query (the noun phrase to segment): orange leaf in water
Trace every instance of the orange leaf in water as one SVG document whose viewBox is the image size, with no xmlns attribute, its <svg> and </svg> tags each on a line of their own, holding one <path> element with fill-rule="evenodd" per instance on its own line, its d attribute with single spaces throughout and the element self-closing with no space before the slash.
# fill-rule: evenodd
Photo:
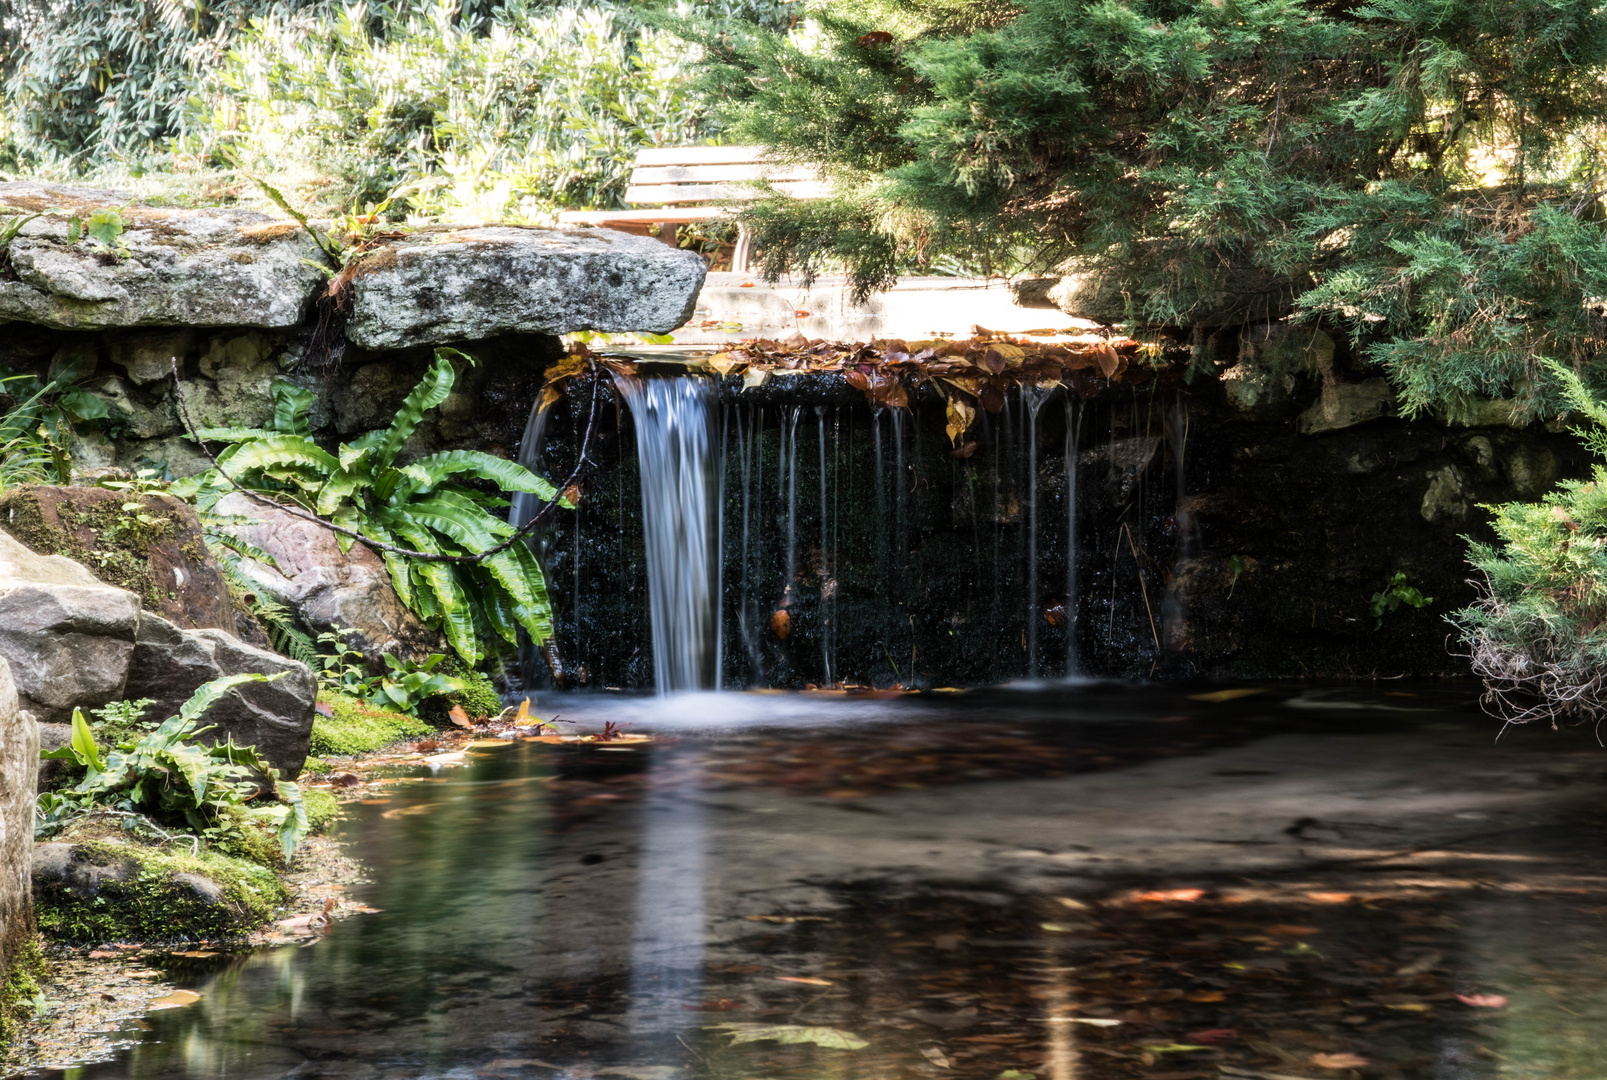
<svg viewBox="0 0 1607 1080">
<path fill-rule="evenodd" d="M 1481 1008 L 1504 1008 L 1509 1002 L 1508 998 L 1502 995 L 1484 994 L 1474 994 L 1468 995 L 1456 994 L 1456 998 L 1463 1003 L 1472 1007 Z"/>
<path fill-rule="evenodd" d="M 832 981 L 811 977 L 778 976 L 776 980 L 786 982 L 818 986 L 829 986 L 833 985 Z"/>
<path fill-rule="evenodd" d="M 466 712 L 461 705 L 454 704 L 449 711 L 448 716 L 452 723 L 463 728 L 471 728 L 473 725 Z"/>
<path fill-rule="evenodd" d="M 771 629 L 779 639 L 785 640 L 790 635 L 791 627 L 791 618 L 789 612 L 783 608 L 774 612 L 770 621 Z"/>
<path fill-rule="evenodd" d="M 1335 1053 L 1317 1053 L 1312 1055 L 1310 1059 L 1311 1063 L 1322 1068 L 1336 1070 L 1343 1070 L 1365 1068 L 1369 1063 L 1369 1059 L 1356 1054 L 1345 1052 Z"/>
<path fill-rule="evenodd" d="M 1194 902 L 1204 896 L 1205 890 L 1196 888 L 1150 891 L 1138 894 L 1135 899 L 1144 902 Z"/>
</svg>

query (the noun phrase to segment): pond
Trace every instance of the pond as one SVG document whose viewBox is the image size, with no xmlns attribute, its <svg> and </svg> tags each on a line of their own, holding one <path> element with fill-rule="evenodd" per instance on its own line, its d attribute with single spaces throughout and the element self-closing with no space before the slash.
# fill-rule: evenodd
<svg viewBox="0 0 1607 1080">
<path fill-rule="evenodd" d="M 883 698 L 820 694 L 544 697 L 541 706 L 590 731 L 610 723 L 655 736 L 650 743 L 516 744 L 471 750 L 465 768 L 410 771 L 379 800 L 351 805 L 340 835 L 370 871 L 355 897 L 380 911 L 340 922 L 319 942 L 219 960 L 171 958 L 169 978 L 202 994 L 196 1005 L 149 1015 L 139 1039 L 116 1060 L 53 1075 L 83 1078 L 410 1080 L 428 1078 L 974 1078 L 1601 1077 L 1607 1041 L 1607 855 L 1601 844 L 1607 762 L 1590 731 L 1496 731 L 1464 683 L 1270 686 L 1235 694 L 1091 684 Z"/>
</svg>

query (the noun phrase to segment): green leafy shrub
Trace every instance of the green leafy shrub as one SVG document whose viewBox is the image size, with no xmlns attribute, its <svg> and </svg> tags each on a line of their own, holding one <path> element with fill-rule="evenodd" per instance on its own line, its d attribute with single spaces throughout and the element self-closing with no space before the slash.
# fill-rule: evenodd
<svg viewBox="0 0 1607 1080">
<path fill-rule="evenodd" d="M 285 497 L 341 527 L 386 544 L 424 553 L 454 556 L 483 555 L 502 544 L 515 531 L 498 513 L 508 501 L 457 481 L 458 476 L 490 481 L 502 492 L 529 492 L 549 501 L 559 499 L 552 484 L 519 465 L 480 451 L 456 450 L 433 453 L 406 464 L 398 463 L 400 451 L 427 411 L 444 402 L 456 379 L 450 358 L 472 359 L 452 349 L 437 349 L 434 364 L 406 399 L 389 428 L 372 431 L 330 453 L 312 440 L 307 415 L 313 394 L 280 379 L 273 384 L 275 415 L 267 429 L 209 428 L 198 433 L 204 438 L 231 443 L 217 458 L 226 478 L 211 472 L 175 484 L 175 490 L 195 495 L 205 509 L 232 484 Z M 431 627 L 443 630 L 452 649 L 472 665 L 484 655 L 482 642 L 498 639 L 515 645 L 521 626 L 538 645 L 552 634 L 552 612 L 541 568 L 525 544 L 517 544 L 468 564 L 428 561 L 381 550 L 398 596 Z M 355 540 L 342 534 L 340 544 L 347 550 Z"/>
<path fill-rule="evenodd" d="M 277 772 L 250 747 L 236 747 L 231 740 L 212 747 L 188 742 L 209 729 L 197 725 L 207 709 L 234 686 L 278 678 L 247 673 L 202 684 L 173 716 L 143 736 L 123 740 L 103 752 L 81 710 L 74 711 L 70 744 L 42 754 L 43 758 L 69 761 L 87 770 L 83 780 L 64 790 L 39 795 L 37 831 L 48 835 L 75 817 L 99 810 L 148 819 L 159 827 L 179 825 L 199 836 L 218 838 L 229 833 L 234 815 L 243 814 L 274 825 L 287 860 L 307 832 L 307 818 L 297 786 L 278 779 Z M 259 778 L 265 778 L 277 804 L 246 806 L 259 795 Z"/>
<path fill-rule="evenodd" d="M 67 449 L 77 428 L 115 419 L 106 400 L 76 384 L 93 372 L 96 357 L 91 349 L 72 348 L 61 350 L 44 377 L 0 369 L 0 488 L 26 483 L 68 483 L 71 478 L 71 459 Z M 4 245 L 0 243 L 0 268 L 4 267 Z"/>
<path fill-rule="evenodd" d="M 254 22 L 237 40 L 225 63 L 199 89 L 188 124 L 196 153 L 227 143 L 250 170 L 294 180 L 286 189 L 347 205 L 377 202 L 403 186 L 412 209 L 425 214 L 541 218 L 559 205 L 617 205 L 637 147 L 691 142 L 703 134 L 701 102 L 689 92 L 685 45 L 658 32 L 635 30 L 614 7 L 507 0 L 486 23 L 461 20 L 455 2 L 441 1 L 403 6 L 380 26 L 347 12 L 276 12 Z"/>
<path fill-rule="evenodd" d="M 1409 584 L 1407 575 L 1402 572 L 1396 572 L 1384 590 L 1373 594 L 1369 603 L 1369 615 L 1375 619 L 1375 630 L 1382 628 L 1383 615 L 1397 611 L 1402 605 L 1415 609 L 1421 609 L 1434 603 L 1434 598 L 1424 596 L 1419 589 Z"/>
<path fill-rule="evenodd" d="M 1543 719 L 1552 723 L 1598 721 L 1607 716 L 1607 517 L 1607 468 L 1597 463 L 1589 480 L 1566 480 L 1536 503 L 1513 503 L 1489 507 L 1498 544 L 1469 543 L 1469 560 L 1482 576 L 1480 599 L 1474 604 L 1450 615 L 1476 671 L 1486 684 L 1485 706 L 1511 723 Z M 1572 371 L 1553 363 L 1549 369 L 1560 381 L 1568 400 L 1592 426 L 1580 433 L 1594 454 L 1607 460 L 1607 409 Z"/>
</svg>

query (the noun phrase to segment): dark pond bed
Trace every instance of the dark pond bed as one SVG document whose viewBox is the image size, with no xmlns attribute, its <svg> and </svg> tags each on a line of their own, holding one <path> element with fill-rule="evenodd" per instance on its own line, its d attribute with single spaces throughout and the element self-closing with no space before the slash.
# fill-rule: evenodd
<svg viewBox="0 0 1607 1080">
<path fill-rule="evenodd" d="M 1589 730 L 1497 732 L 1466 683 L 1345 685 L 1269 684 L 1242 694 L 1090 684 L 875 699 L 816 694 L 544 697 L 541 710 L 592 731 L 610 721 L 653 742 L 478 746 L 461 768 L 417 769 L 385 799 L 352 804 L 339 834 L 371 878 L 354 896 L 380 912 L 339 922 L 317 943 L 219 959 L 168 959 L 168 979 L 201 993 L 195 1005 L 149 1015 L 117 1059 L 50 1075 L 79 1078 L 385 1080 L 622 1077 L 628 1080 L 957 1077 L 994 1078 L 1435 1077 L 1591 1078 L 1607 1075 L 1607 756 Z"/>
</svg>

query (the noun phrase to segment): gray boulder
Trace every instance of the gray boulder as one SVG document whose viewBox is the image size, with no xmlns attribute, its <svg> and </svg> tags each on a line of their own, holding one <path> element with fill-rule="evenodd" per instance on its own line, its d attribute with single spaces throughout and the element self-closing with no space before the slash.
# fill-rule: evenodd
<svg viewBox="0 0 1607 1080">
<path fill-rule="evenodd" d="M 139 604 L 132 592 L 100 583 L 87 569 L 67 557 L 37 555 L 5 532 L 0 530 L 0 658 L 8 660 L 22 711 L 37 722 L 61 722 L 70 718 L 73 707 L 94 708 L 122 697 L 138 628 Z"/>
<path fill-rule="evenodd" d="M 218 501 L 216 513 L 249 519 L 251 524 L 233 528 L 238 537 L 274 556 L 277 568 L 242 558 L 240 568 L 256 587 L 293 611 L 302 624 L 317 634 L 340 626 L 355 630 L 347 641 L 377 665 L 385 652 L 413 660 L 444 650 L 439 635 L 424 625 L 397 597 L 384 561 L 361 543 L 342 553 L 335 533 L 326 527 L 233 493 Z"/>
<path fill-rule="evenodd" d="M 0 319 L 21 320 L 63 329 L 93 329 L 147 325 L 289 327 L 299 324 L 325 278 L 309 261 L 322 258 L 310 238 L 293 223 L 252 211 L 154 208 L 135 204 L 127 193 L 20 182 L 0 183 L 0 217 L 42 214 L 24 225 L 3 254 L 16 280 L 0 280 Z M 86 219 L 100 209 L 116 209 L 129 223 L 111 247 L 89 237 L 68 243 L 69 216 Z"/>
<path fill-rule="evenodd" d="M 33 931 L 33 913 L 31 897 L 31 867 L 33 843 L 33 814 L 39 753 L 38 727 L 22 714 L 7 662 L 0 658 L 0 978 L 5 976 Z"/>
<path fill-rule="evenodd" d="M 145 611 L 140 615 L 137 639 L 130 662 L 125 693 L 128 699 L 152 698 L 156 703 L 149 715 L 160 717 L 172 716 L 200 684 L 231 675 L 253 673 L 284 676 L 268 683 L 249 683 L 235 688 L 208 710 L 204 722 L 213 727 L 200 741 L 218 744 L 231 737 L 237 745 L 251 745 L 289 780 L 299 773 L 307 755 L 317 690 L 316 677 L 305 664 L 243 642 L 225 631 L 214 629 L 182 630 L 161 617 Z"/>
<path fill-rule="evenodd" d="M 579 330 L 668 332 L 690 319 L 707 268 L 700 256 L 648 238 L 605 229 L 544 229 L 509 226 L 423 229 L 366 257 L 353 280 L 352 308 L 346 331 L 350 342 L 373 351 L 421 344 L 482 339 L 508 333 L 560 334 Z"/>
</svg>

